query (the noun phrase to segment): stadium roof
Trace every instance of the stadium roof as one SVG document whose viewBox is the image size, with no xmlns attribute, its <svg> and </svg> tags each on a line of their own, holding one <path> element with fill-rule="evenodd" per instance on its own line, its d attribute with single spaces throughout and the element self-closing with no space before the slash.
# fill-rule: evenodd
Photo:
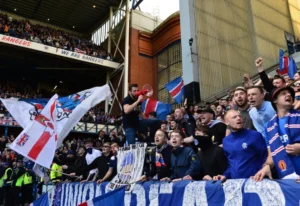
<svg viewBox="0 0 300 206">
<path fill-rule="evenodd" d="M 74 29 L 74 31 L 82 33 L 88 33 L 97 26 L 104 18 L 108 18 L 109 14 L 109 7 L 110 2 L 116 5 L 121 1 L 119 0 L 25 0 L 0 0 L 0 9 L 7 12 L 14 13 L 25 18 L 33 19 L 38 21 L 45 22 L 52 24 L 56 26 L 71 30 Z"/>
</svg>

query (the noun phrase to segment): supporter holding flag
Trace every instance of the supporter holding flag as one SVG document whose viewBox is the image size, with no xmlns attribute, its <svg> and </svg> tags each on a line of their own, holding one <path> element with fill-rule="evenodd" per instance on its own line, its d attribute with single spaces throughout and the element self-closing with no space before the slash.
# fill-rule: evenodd
<svg viewBox="0 0 300 206">
<path fill-rule="evenodd" d="M 229 110 L 225 115 L 225 121 L 231 130 L 231 134 L 224 138 L 223 143 L 223 148 L 226 156 L 228 160 L 229 165 L 226 171 L 222 175 L 218 175 L 213 178 L 215 180 L 238 179 L 239 178 L 249 178 L 257 173 L 261 168 L 266 159 L 268 154 L 266 144 L 261 134 L 257 132 L 252 130 L 248 130 L 243 128 L 243 120 L 241 116 L 238 111 L 233 110 Z"/>
<path fill-rule="evenodd" d="M 192 148 L 188 147 L 184 147 L 182 146 L 185 135 L 182 131 L 178 130 L 176 130 L 171 133 L 171 137 L 170 142 L 173 149 L 171 156 L 171 165 L 172 173 L 170 177 L 165 177 L 160 180 L 163 181 L 168 181 L 172 180 L 174 182 L 179 181 L 185 179 L 197 179 L 200 177 L 201 171 L 201 165 L 200 161 L 197 156 L 194 152 Z"/>
<path fill-rule="evenodd" d="M 252 86 L 247 89 L 248 100 L 252 108 L 249 112 L 249 114 L 252 120 L 254 126 L 256 130 L 264 136 L 265 136 L 264 129 L 264 124 L 268 122 L 274 115 L 275 114 L 275 110 L 273 109 L 272 104 L 268 101 L 264 101 L 264 92 L 262 87 L 258 86 Z"/>
<path fill-rule="evenodd" d="M 184 94 L 184 83 L 182 77 L 177 77 L 177 78 L 173 80 L 164 86 L 166 87 L 166 88 L 169 92 L 172 97 L 178 104 L 182 103 Z"/>
<path fill-rule="evenodd" d="M 257 181 L 261 181 L 266 176 L 272 179 L 271 169 L 275 168 L 277 174 L 280 179 L 295 179 L 299 178 L 300 172 L 300 137 L 299 133 L 300 123 L 300 112 L 293 109 L 293 103 L 295 99 L 295 93 L 293 89 L 289 87 L 283 88 L 278 88 L 272 91 L 272 104 L 277 112 L 272 119 L 266 123 L 265 128 L 266 137 L 265 137 L 268 147 L 268 157 L 262 169 L 255 175 L 254 180 Z"/>
</svg>

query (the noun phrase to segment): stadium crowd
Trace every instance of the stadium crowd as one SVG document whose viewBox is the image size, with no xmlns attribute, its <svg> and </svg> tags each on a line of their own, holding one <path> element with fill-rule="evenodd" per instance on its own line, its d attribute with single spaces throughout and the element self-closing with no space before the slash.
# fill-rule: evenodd
<svg viewBox="0 0 300 206">
<path fill-rule="evenodd" d="M 67 50 L 73 51 L 91 56 L 110 60 L 110 57 L 106 50 L 99 46 L 95 44 L 90 40 L 86 39 L 82 37 L 79 37 L 74 34 L 68 32 L 37 24 L 33 24 L 28 20 L 25 19 L 21 20 L 17 20 L 10 17 L 5 14 L 0 14 L 0 34 L 2 34 L 22 39 L 55 47 Z"/>
<path fill-rule="evenodd" d="M 299 134 L 300 122 L 300 71 L 296 73 L 293 79 L 278 75 L 272 78 L 268 77 L 263 68 L 263 61 L 260 57 L 254 62 L 260 76 L 259 82 L 252 82 L 246 74 L 244 78 L 244 85 L 236 88 L 228 93 L 228 97 L 203 107 L 197 104 L 189 105 L 185 102 L 183 106 L 177 108 L 162 121 L 157 119 L 154 110 L 146 120 L 139 107 L 144 96 L 135 96 L 139 86 L 134 84 L 129 87 L 129 94 L 123 101 L 122 123 L 125 133 L 115 130 L 108 132 L 100 131 L 97 138 L 88 137 L 84 138 L 66 138 L 62 146 L 56 151 L 51 170 L 46 171 L 46 175 L 42 181 L 36 177 L 33 171 L 33 163 L 5 147 L 15 139 L 11 134 L 7 139 L 3 137 L 0 138 L 1 161 L 0 172 L 1 195 L 0 205 L 4 199 L 5 205 L 16 205 L 30 203 L 34 197 L 32 192 L 37 184 L 41 194 L 41 185 L 51 183 L 56 184 L 63 182 L 78 181 L 82 182 L 93 181 L 99 183 L 110 180 L 117 174 L 118 148 L 124 146 L 125 142 L 132 144 L 139 142 L 147 142 L 149 146 L 147 150 L 143 171 L 140 181 L 144 181 L 156 179 L 161 181 L 202 180 L 221 180 L 241 178 L 252 178 L 256 181 L 261 181 L 264 177 L 282 179 L 298 179 L 300 172 L 300 138 Z M 105 115 L 97 106 L 93 111 L 98 114 Z M 21 193 L 22 199 L 16 198 Z M 88 115 L 93 116 L 92 111 Z"/>
</svg>

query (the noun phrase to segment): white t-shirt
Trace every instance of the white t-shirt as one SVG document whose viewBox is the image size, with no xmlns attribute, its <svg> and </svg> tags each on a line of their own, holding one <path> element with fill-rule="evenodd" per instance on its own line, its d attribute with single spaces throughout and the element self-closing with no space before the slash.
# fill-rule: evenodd
<svg viewBox="0 0 300 206">
<path fill-rule="evenodd" d="M 102 155 L 101 151 L 97 150 L 98 149 L 93 149 L 92 154 L 87 153 L 85 157 L 86 157 L 86 161 L 88 165 L 92 163 L 96 158 Z M 90 174 L 93 174 L 97 172 L 97 169 L 94 169 L 90 171 Z"/>
</svg>

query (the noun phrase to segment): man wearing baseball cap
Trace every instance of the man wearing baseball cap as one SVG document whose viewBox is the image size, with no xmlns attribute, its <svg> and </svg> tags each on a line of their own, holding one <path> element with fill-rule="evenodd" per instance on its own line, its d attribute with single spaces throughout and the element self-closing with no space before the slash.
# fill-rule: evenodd
<svg viewBox="0 0 300 206">
<path fill-rule="evenodd" d="M 209 107 L 207 107 L 205 108 L 196 112 L 199 113 L 199 117 L 202 124 L 209 127 L 209 132 L 213 137 L 213 143 L 218 145 L 222 145 L 223 138 L 225 137 L 226 129 L 227 128 L 226 124 L 225 124 L 219 120 L 216 120 L 214 111 Z"/>
<path fill-rule="evenodd" d="M 271 94 L 272 104 L 277 113 L 274 116 L 265 126 L 266 140 L 268 147 L 268 157 L 265 163 L 262 168 L 254 177 L 254 181 L 261 181 L 266 176 L 272 179 L 271 170 L 274 167 L 280 179 L 295 179 L 299 178 L 300 170 L 300 135 L 299 131 L 300 125 L 300 111 L 293 110 L 293 104 L 295 97 L 295 92 L 291 87 L 275 88 Z"/>
</svg>

